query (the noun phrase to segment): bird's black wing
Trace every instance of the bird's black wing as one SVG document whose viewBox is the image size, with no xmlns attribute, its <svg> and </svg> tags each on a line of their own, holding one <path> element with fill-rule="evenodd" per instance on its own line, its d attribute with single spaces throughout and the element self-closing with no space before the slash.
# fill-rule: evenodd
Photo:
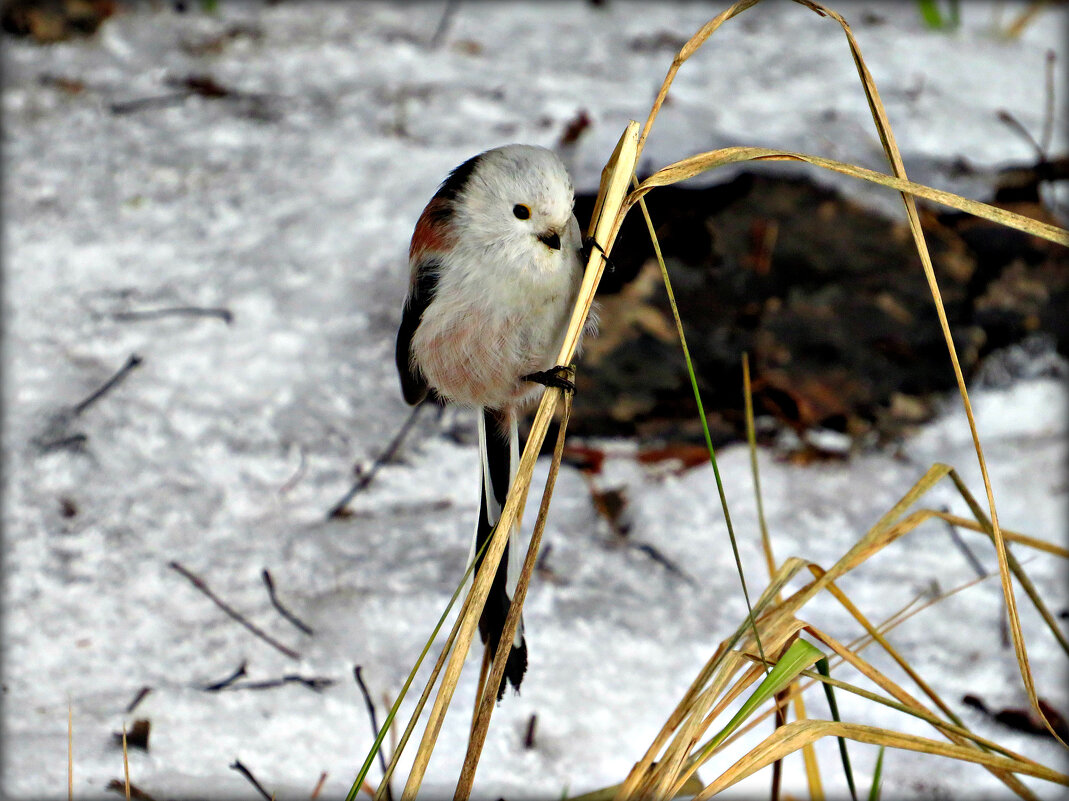
<svg viewBox="0 0 1069 801">
<path fill-rule="evenodd" d="M 477 166 L 483 154 L 479 154 L 470 158 L 451 171 L 435 193 L 434 198 L 444 201 L 450 209 L 466 186 Z"/>
<path fill-rule="evenodd" d="M 431 257 L 424 260 L 416 267 L 408 296 L 404 304 L 402 318 L 397 336 L 395 356 L 404 398 L 409 405 L 417 405 L 428 395 L 429 386 L 418 366 L 412 363 L 410 350 L 412 339 L 421 321 L 423 313 L 433 300 L 436 293 L 441 262 L 438 258 Z"/>
<path fill-rule="evenodd" d="M 440 257 L 428 253 L 414 270 L 409 293 L 404 305 L 402 319 L 398 332 L 396 348 L 396 361 L 405 401 L 414 406 L 423 400 L 431 389 L 416 365 L 412 364 L 410 350 L 412 338 L 427 307 L 434 299 L 442 264 Z M 441 184 L 425 210 L 417 227 L 417 235 L 421 224 L 428 224 L 437 229 L 446 228 L 451 221 L 456 200 L 467 184 L 480 159 L 481 154 L 469 159 L 453 170 Z"/>
</svg>

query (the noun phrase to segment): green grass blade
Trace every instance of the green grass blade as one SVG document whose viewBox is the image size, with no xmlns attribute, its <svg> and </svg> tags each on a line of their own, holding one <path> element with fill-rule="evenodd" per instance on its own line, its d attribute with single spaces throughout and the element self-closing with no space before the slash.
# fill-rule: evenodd
<svg viewBox="0 0 1069 801">
<path fill-rule="evenodd" d="M 767 672 L 767 659 L 764 653 L 755 621 L 728 506 L 706 418 L 696 377 L 671 283 L 655 231 L 644 198 L 640 198 L 638 202 L 647 226 L 658 262 L 679 337 L 691 385 L 716 482 L 720 500 L 724 514 L 730 542 L 756 645 Z M 637 187 L 637 178 L 633 184 Z"/>
<path fill-rule="evenodd" d="M 927 27 L 938 30 L 943 29 L 946 25 L 938 6 L 937 0 L 917 0 L 917 7 L 924 23 Z"/>
<path fill-rule="evenodd" d="M 873 781 L 867 801 L 879 801 L 880 797 L 880 788 L 885 747 L 880 745 L 873 776 Z"/>
<path fill-rule="evenodd" d="M 697 758 L 699 763 L 705 759 L 743 722 L 753 713 L 755 709 L 769 700 L 777 693 L 785 688 L 804 670 L 823 657 L 823 653 L 810 643 L 800 638 L 794 641 L 724 728 L 720 731 L 700 749 Z"/>
<path fill-rule="evenodd" d="M 838 737 L 839 750 L 851 798 L 854 801 L 858 799 L 846 742 L 843 737 Z M 841 722 L 833 688 L 830 683 L 822 683 L 833 720 L 837 723 Z M 816 667 L 820 674 L 826 678 L 830 678 L 830 668 L 826 656 L 816 661 Z"/>
</svg>

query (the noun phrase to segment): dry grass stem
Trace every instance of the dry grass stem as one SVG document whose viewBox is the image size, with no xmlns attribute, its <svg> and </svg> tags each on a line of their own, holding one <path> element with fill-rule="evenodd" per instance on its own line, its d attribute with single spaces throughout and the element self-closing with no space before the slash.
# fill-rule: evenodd
<svg viewBox="0 0 1069 801">
<path fill-rule="evenodd" d="M 913 195 L 1069 247 L 1069 231 L 1004 209 L 910 181 L 904 178 L 810 154 L 762 147 L 733 146 L 694 155 L 659 170 L 646 178 L 628 197 L 627 204 L 629 208 L 652 189 L 674 184 L 723 166 L 751 161 L 798 161 L 880 185 L 907 195 Z"/>
<path fill-rule="evenodd" d="M 817 681 L 840 684 L 849 691 L 904 713 L 925 720 L 938 728 L 954 731 L 990 746 L 1016 758 L 1022 758 L 1010 751 L 994 744 L 990 744 L 967 730 L 942 720 L 932 713 L 916 707 L 908 707 L 896 701 L 880 697 L 854 686 L 832 679 L 825 679 L 817 674 L 805 673 L 809 679 L 803 684 L 794 684 L 787 692 L 793 701 Z M 918 606 L 915 600 L 890 616 L 877 628 L 883 635 L 909 618 L 951 596 L 967 589 L 994 575 L 983 578 L 973 579 L 940 595 Z M 723 747 L 727 747 L 773 714 L 774 710 L 770 709 L 755 717 L 723 743 Z M 844 646 L 856 655 L 875 641 L 866 633 Z M 836 657 L 830 661 L 833 668 L 845 662 L 842 658 Z M 746 658 L 756 660 L 758 656 L 746 654 Z"/>
<path fill-rule="evenodd" d="M 807 631 L 826 645 L 867 678 L 909 709 L 923 713 L 926 709 L 918 700 L 867 662 L 829 635 L 813 627 L 807 627 Z M 997 767 L 988 766 L 990 771 L 1012 790 L 1022 797 L 1028 797 L 1032 794 L 1009 772 Z M 941 733 L 957 745 L 964 747 L 976 747 L 964 738 L 950 731 L 940 729 Z"/>
<path fill-rule="evenodd" d="M 928 696 L 945 715 L 957 725 L 963 725 L 961 721 L 941 698 L 898 652 L 883 635 L 842 591 L 833 582 L 827 585 L 827 590 L 854 618 L 865 630 L 871 640 L 877 643 L 899 666 L 924 694 Z M 816 565 L 812 564 L 808 567 L 818 579 L 824 571 Z"/>
<path fill-rule="evenodd" d="M 941 742 L 917 736 L 854 723 L 840 723 L 810 719 L 790 723 L 779 729 L 737 762 L 695 797 L 695 801 L 705 801 L 714 795 L 788 754 L 801 748 L 803 742 L 814 742 L 822 737 L 835 736 L 873 745 L 920 752 L 983 765 L 993 772 L 1009 774 L 1020 773 L 1069 787 L 1069 777 L 1048 768 L 963 746 Z"/>
<path fill-rule="evenodd" d="M 68 801 L 73 801 L 73 734 L 72 705 L 70 701 L 68 703 L 68 718 L 67 725 L 68 741 L 67 764 L 68 794 Z"/>
<path fill-rule="evenodd" d="M 1044 540 L 1013 531 L 1002 529 L 1003 536 L 1006 541 L 1013 542 L 1069 560 L 1069 549 L 1057 545 Z M 936 511 L 933 515 L 955 526 L 979 533 L 990 534 L 984 525 L 972 520 L 941 511 Z"/>
<path fill-rule="evenodd" d="M 127 732 L 125 722 L 122 727 L 122 750 L 124 774 L 124 788 L 126 801 L 130 801 L 131 793 L 131 789 L 129 770 L 129 765 L 127 745 Z"/>
</svg>

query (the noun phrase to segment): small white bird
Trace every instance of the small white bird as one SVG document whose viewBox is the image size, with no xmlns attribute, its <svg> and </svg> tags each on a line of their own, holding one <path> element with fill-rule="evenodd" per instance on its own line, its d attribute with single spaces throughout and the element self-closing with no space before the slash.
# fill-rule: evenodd
<svg viewBox="0 0 1069 801">
<path fill-rule="evenodd" d="M 410 242 L 410 284 L 397 339 L 396 359 L 405 401 L 417 405 L 432 392 L 444 401 L 477 408 L 481 463 L 481 503 L 473 550 L 477 553 L 494 529 L 519 463 L 517 415 L 537 397 L 539 384 L 575 391 L 564 368 L 555 364 L 583 275 L 583 242 L 573 210 L 573 185 L 563 164 L 553 152 L 540 147 L 516 144 L 492 149 L 470 159 L 452 171 L 423 210 Z M 497 650 L 523 558 L 514 526 L 480 620 L 480 633 L 492 659 Z M 528 662 L 521 619 L 497 694 L 500 700 L 507 682 L 518 690 Z"/>
</svg>

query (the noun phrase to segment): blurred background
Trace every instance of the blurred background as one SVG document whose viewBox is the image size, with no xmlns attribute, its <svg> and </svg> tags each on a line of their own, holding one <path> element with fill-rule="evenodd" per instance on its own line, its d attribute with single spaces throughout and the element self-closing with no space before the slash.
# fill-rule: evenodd
<svg viewBox="0 0 1069 801">
<path fill-rule="evenodd" d="M 586 226 L 603 166 L 629 118 L 643 121 L 676 51 L 726 3 L 534 3 L 122 2 L 115 0 L 3 1 L 4 411 L 4 796 L 58 797 L 66 784 L 67 702 L 73 708 L 75 793 L 95 797 L 122 771 L 112 733 L 143 720 L 144 747 L 131 755 L 132 781 L 151 797 L 256 797 L 241 764 L 276 798 L 345 793 L 372 740 L 355 664 L 382 718 L 462 573 L 478 501 L 473 418 L 455 410 L 424 411 L 396 450 L 388 445 L 408 416 L 393 368 L 393 342 L 408 278 L 407 243 L 417 215 L 449 169 L 483 149 L 518 140 L 556 149 L 576 179 L 576 214 Z M 829 566 L 936 460 L 951 463 L 982 493 L 942 334 L 897 197 L 881 189 L 800 165 L 765 164 L 724 170 L 647 196 L 685 327 L 752 590 L 765 582 L 744 433 L 741 355 L 749 356 L 765 502 L 778 559 L 799 555 Z M 581 357 L 569 442 L 538 573 L 525 611 L 532 662 L 522 697 L 506 697 L 496 714 L 476 789 L 484 797 L 558 797 L 621 781 L 705 660 L 745 613 L 686 368 L 644 222 L 637 214 L 625 225 L 600 291 L 600 331 Z M 852 27 L 882 95 L 911 179 L 1065 227 L 1069 221 L 1065 124 L 1066 5 L 1054 3 L 836 3 Z M 1069 268 L 1064 247 L 923 203 L 922 217 L 959 356 L 976 403 L 1004 526 L 1065 544 Z M 681 69 L 643 153 L 642 176 L 694 152 L 753 144 L 815 154 L 888 171 L 845 39 L 837 24 L 793 3 L 763 3 L 727 24 Z M 898 635 L 971 722 L 1050 764 L 1052 743 L 988 718 L 1024 705 L 1012 652 L 1001 643 L 998 584 L 988 581 Z M 934 525 L 851 588 L 878 615 L 993 569 L 994 555 Z M 897 752 L 884 766 L 889 797 L 927 797 L 995 781 L 984 772 Z M 464 746 L 474 675 L 467 674 L 427 781 L 428 792 L 450 793 Z M 1031 650 L 1041 694 L 1065 712 L 1064 657 L 1042 639 Z M 1062 566 L 1036 558 L 1028 565 L 1055 611 L 1066 609 Z M 274 640 L 259 640 L 210 601 L 205 587 Z M 786 771 L 784 788 L 805 791 L 800 770 Z M 962 507 L 949 491 L 930 502 Z M 829 605 L 827 626 L 847 624 Z"/>
</svg>

